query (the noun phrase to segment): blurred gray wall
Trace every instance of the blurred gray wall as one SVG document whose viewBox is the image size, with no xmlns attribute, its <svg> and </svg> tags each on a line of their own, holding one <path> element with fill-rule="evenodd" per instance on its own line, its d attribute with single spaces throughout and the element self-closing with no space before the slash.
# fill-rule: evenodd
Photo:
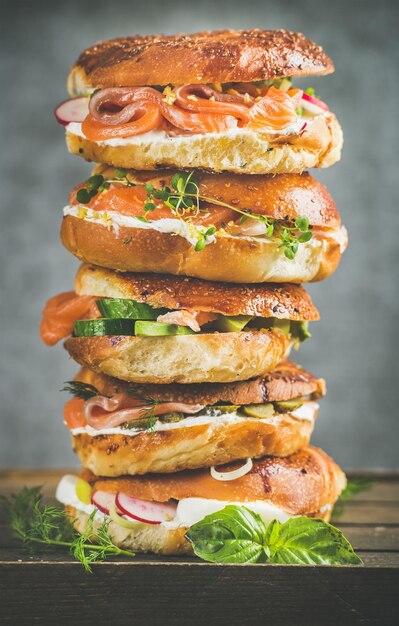
<svg viewBox="0 0 399 626">
<path fill-rule="evenodd" d="M 70 289 L 78 263 L 59 244 L 60 213 L 71 187 L 87 176 L 89 165 L 66 152 L 62 129 L 52 116 L 53 106 L 66 97 L 65 82 L 68 69 L 82 49 L 101 39 L 137 33 L 194 31 L 209 28 L 284 28 L 301 31 L 323 45 L 336 63 L 336 75 L 309 81 L 336 112 L 345 130 L 345 143 L 342 161 L 331 169 L 313 173 L 330 187 L 350 233 L 350 246 L 337 273 L 325 282 L 309 288 L 321 314 L 321 321 L 313 326 L 313 338 L 299 352 L 297 360 L 327 380 L 329 393 L 322 406 L 313 442 L 329 451 L 345 468 L 398 466 L 399 393 L 398 348 L 398 286 L 397 277 L 399 248 L 398 191 L 399 97 L 398 70 L 398 2 L 379 0 L 330 2 L 318 0 L 252 1 L 222 0 L 191 3 L 178 0 L 141 2 L 113 0 L 50 2 L 3 2 L 1 20 L 1 225 L 1 413 L 0 466 L 64 466 L 76 463 L 62 419 L 62 404 L 66 397 L 57 390 L 77 370 L 60 345 L 51 349 L 42 346 L 37 335 L 40 316 L 45 300 L 57 292 Z"/>
</svg>

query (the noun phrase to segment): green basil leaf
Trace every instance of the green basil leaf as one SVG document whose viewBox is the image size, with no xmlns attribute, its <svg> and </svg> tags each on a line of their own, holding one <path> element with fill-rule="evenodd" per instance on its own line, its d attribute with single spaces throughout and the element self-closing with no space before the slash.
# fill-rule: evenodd
<svg viewBox="0 0 399 626">
<path fill-rule="evenodd" d="M 358 565 L 362 563 L 361 559 L 356 555 L 352 547 L 340 531 L 336 528 L 320 519 L 310 519 L 306 517 L 290 518 L 284 524 L 274 519 L 268 526 L 265 536 L 266 552 L 271 562 L 281 564 L 311 564 L 322 565 L 326 564 L 335 565 Z"/>
<path fill-rule="evenodd" d="M 305 231 L 307 232 L 303 232 L 298 238 L 299 243 L 305 243 L 309 241 L 312 237 L 312 232 L 310 231 Z"/>
<path fill-rule="evenodd" d="M 309 220 L 307 216 L 306 215 L 302 215 L 295 220 L 295 225 L 299 230 L 303 231 L 307 231 L 309 227 Z"/>
<path fill-rule="evenodd" d="M 192 526 L 186 534 L 186 538 L 191 542 L 195 554 L 206 561 L 221 563 L 247 563 L 266 562 L 267 558 L 264 549 L 264 539 L 266 527 L 260 516 L 243 506 L 229 505 L 222 510 L 207 516 L 202 520 Z"/>
</svg>

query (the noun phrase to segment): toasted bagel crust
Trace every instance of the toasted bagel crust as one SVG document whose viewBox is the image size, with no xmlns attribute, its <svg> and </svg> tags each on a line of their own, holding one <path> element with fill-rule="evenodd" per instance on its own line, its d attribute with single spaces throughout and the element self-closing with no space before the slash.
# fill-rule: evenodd
<svg viewBox="0 0 399 626">
<path fill-rule="evenodd" d="M 325 168 L 332 165 L 339 160 L 343 141 L 342 130 L 334 114 L 330 113 L 318 117 L 308 124 L 304 132 L 297 135 L 283 135 L 274 140 L 272 136 L 264 136 L 260 133 L 234 134 L 218 134 L 210 133 L 202 135 L 171 137 L 166 140 L 150 139 L 135 143 L 126 142 L 115 145 L 111 143 L 91 141 L 80 135 L 71 133 L 67 126 L 66 140 L 69 151 L 90 161 L 106 163 L 116 167 L 150 170 L 161 168 L 200 168 L 217 172 L 227 171 L 242 174 L 265 174 L 300 173 L 311 167 Z"/>
<path fill-rule="evenodd" d="M 158 474 L 142 476 L 111 478 L 105 479 L 96 477 L 87 469 L 83 470 L 81 475 L 92 484 L 93 488 L 115 493 L 120 491 L 137 498 L 163 502 L 173 499 L 179 500 L 190 497 L 213 498 L 220 500 L 241 502 L 261 500 L 277 506 L 294 515 L 306 515 L 334 503 L 344 487 L 346 482 L 344 473 L 326 453 L 320 449 L 312 446 L 308 446 L 287 457 L 268 457 L 255 461 L 250 472 L 234 481 L 216 481 L 207 469 L 202 469 L 172 474 Z M 235 466 L 225 466 L 227 472 Z"/>
<path fill-rule="evenodd" d="M 322 48 L 299 33 L 282 30 L 218 30 L 191 34 L 130 36 L 101 42 L 85 50 L 71 69 L 68 79 L 68 89 L 71 96 L 85 95 L 90 88 L 121 86 L 131 86 L 227 82 L 249 82 L 287 76 L 304 76 L 316 74 L 327 74 L 334 71 L 333 64 Z"/>
<path fill-rule="evenodd" d="M 290 344 L 290 337 L 276 329 L 271 331 L 247 331 L 179 336 L 145 337 L 134 336 L 70 337 L 63 343 L 69 353 L 79 364 L 113 377 L 132 382 L 166 384 L 170 383 L 229 382 L 248 379 L 262 374 L 271 370 L 288 355 Z"/>
<path fill-rule="evenodd" d="M 75 289 L 78 294 L 110 298 L 125 298 L 147 303 L 155 308 L 182 309 L 191 309 L 228 315 L 247 315 L 285 319 L 313 321 L 319 319 L 319 314 L 306 290 L 299 285 L 285 284 L 262 284 L 258 285 L 228 284 L 220 282 L 209 282 L 194 278 L 186 278 L 171 276 L 159 276 L 151 274 L 119 273 L 105 268 L 83 264 L 78 270 L 75 281 Z"/>
<path fill-rule="evenodd" d="M 292 361 L 284 361 L 269 373 L 256 379 L 225 384 L 217 383 L 204 383 L 188 385 L 171 384 L 162 386 L 149 384 L 140 385 L 137 389 L 139 395 L 162 402 L 180 402 L 192 404 L 199 404 L 212 405 L 219 402 L 237 405 L 282 401 L 309 395 L 314 399 L 318 398 L 326 393 L 325 381 L 316 377 Z M 118 393 L 123 393 L 129 387 L 129 383 L 95 372 L 87 368 L 82 368 L 74 379 L 93 385 L 101 395 L 111 396 Z"/>
<path fill-rule="evenodd" d="M 238 175 L 230 173 L 213 173 L 202 171 L 196 171 L 193 176 L 198 188 L 198 195 L 229 204 L 240 210 L 248 210 L 255 214 L 261 214 L 277 220 L 293 221 L 303 215 L 307 216 L 311 225 L 332 228 L 338 228 L 341 224 L 341 218 L 336 205 L 326 186 L 315 179 L 307 172 L 300 174 L 260 175 Z M 152 183 L 155 188 L 172 187 L 171 180 L 177 170 L 150 171 L 130 170 L 125 174 L 131 182 L 138 184 Z M 101 174 L 106 178 L 115 179 L 115 168 L 100 163 L 93 169 L 93 173 Z M 237 219 L 241 216 L 237 212 Z"/>
<path fill-rule="evenodd" d="M 196 470 L 172 474 L 100 479 L 85 468 L 81 473 L 82 478 L 89 481 L 95 489 L 105 490 L 114 493 L 120 491 L 134 497 L 158 501 L 166 501 L 171 498 L 181 499 L 189 497 L 215 498 L 223 501 L 244 502 L 262 500 L 281 508 L 292 515 L 302 515 L 326 520 L 330 519 L 332 507 L 346 484 L 345 474 L 324 451 L 313 447 L 307 447 L 286 458 L 275 458 L 269 457 L 256 461 L 250 473 L 239 479 L 227 483 L 213 480 L 207 470 Z M 111 521 L 108 528 L 115 544 L 123 548 L 141 552 L 153 552 L 161 554 L 190 554 L 192 549 L 184 537 L 188 527 L 171 528 L 163 524 L 157 525 L 145 525 L 133 530 L 123 528 Z M 88 515 L 70 506 L 66 506 L 66 511 L 76 529 L 82 534 L 87 528 Z M 94 519 L 94 529 L 101 525 L 101 520 Z"/>
<path fill-rule="evenodd" d="M 308 444 L 314 425 L 313 421 L 296 419 L 287 413 L 268 420 L 248 420 L 238 423 L 203 424 L 185 427 L 183 422 L 182 427 L 153 433 L 143 432 L 135 436 L 115 434 L 92 436 L 84 433 L 73 436 L 73 447 L 83 466 L 100 476 L 112 476 L 144 474 L 151 472 L 176 472 L 182 470 L 214 466 L 250 457 L 259 458 L 266 455 L 277 456 L 287 456 Z"/>
<path fill-rule="evenodd" d="M 300 246 L 294 260 L 287 259 L 278 243 L 267 238 L 255 237 L 235 237 L 227 235 L 218 236 L 215 242 L 207 246 L 199 252 L 195 251 L 194 246 L 183 237 L 156 231 L 119 226 L 116 232 L 102 225 L 72 216 L 65 216 L 62 221 L 61 240 L 66 249 L 83 262 L 91 263 L 119 271 L 144 272 L 190 276 L 213 281 L 252 283 L 271 282 L 275 283 L 288 282 L 299 284 L 305 282 L 321 281 L 334 272 L 340 262 L 341 256 L 340 244 L 334 239 L 313 240 Z"/>
</svg>

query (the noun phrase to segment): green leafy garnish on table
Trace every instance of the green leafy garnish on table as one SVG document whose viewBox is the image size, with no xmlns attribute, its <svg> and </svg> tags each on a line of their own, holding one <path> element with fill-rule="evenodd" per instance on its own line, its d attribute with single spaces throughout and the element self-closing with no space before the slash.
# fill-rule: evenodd
<svg viewBox="0 0 399 626">
<path fill-rule="evenodd" d="M 360 477 L 356 478 L 349 479 L 345 488 L 342 492 L 339 499 L 334 506 L 332 518 L 335 520 L 339 519 L 345 511 L 346 504 L 350 501 L 357 495 L 362 492 L 367 491 L 371 488 L 373 484 L 373 479 L 366 477 Z"/>
<path fill-rule="evenodd" d="M 135 557 L 134 553 L 120 548 L 114 544 L 108 532 L 109 521 L 105 520 L 98 529 L 94 528 L 94 512 L 89 518 L 86 531 L 81 534 L 74 530 L 67 515 L 62 508 L 52 504 L 44 504 L 40 487 L 24 488 L 18 494 L 8 497 L 1 496 L 0 504 L 12 529 L 14 538 L 23 542 L 28 548 L 32 549 L 39 545 L 46 548 L 67 548 L 74 558 L 81 562 L 86 572 L 91 572 L 91 564 L 95 562 L 104 561 L 110 556 L 123 556 Z"/>
<path fill-rule="evenodd" d="M 207 516 L 202 520 L 191 527 L 185 536 L 191 543 L 195 554 L 204 560 L 216 563 L 264 563 L 310 565 L 359 565 L 363 562 L 355 553 L 350 544 L 338 529 L 320 519 L 302 517 L 292 518 L 283 523 L 273 520 L 267 525 L 257 513 L 251 511 L 245 506 L 228 505 L 222 510 Z"/>
</svg>

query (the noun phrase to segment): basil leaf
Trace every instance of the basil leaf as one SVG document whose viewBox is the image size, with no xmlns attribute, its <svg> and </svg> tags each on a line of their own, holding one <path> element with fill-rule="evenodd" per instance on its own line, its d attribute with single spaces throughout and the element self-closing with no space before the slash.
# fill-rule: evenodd
<svg viewBox="0 0 399 626">
<path fill-rule="evenodd" d="M 363 563 L 355 553 L 351 545 L 338 529 L 319 519 L 310 519 L 306 517 L 290 518 L 284 523 L 274 520 L 269 524 L 265 535 L 266 552 L 271 562 L 281 564 L 303 564 L 358 565 Z"/>
<path fill-rule="evenodd" d="M 185 536 L 191 542 L 195 554 L 206 561 L 221 563 L 247 563 L 266 562 L 266 555 L 264 549 L 264 538 L 266 527 L 259 515 L 246 508 L 233 505 L 228 505 L 222 510 L 207 516 L 202 520 L 191 527 Z"/>
<path fill-rule="evenodd" d="M 184 537 L 192 544 L 195 554 L 204 560 L 219 563 L 264 563 L 314 565 L 359 565 L 363 562 L 355 553 L 352 547 L 340 531 L 336 528 L 319 519 L 303 517 L 292 518 L 283 523 L 273 519 L 267 526 L 258 514 L 243 506 L 229 505 L 222 510 L 209 515 L 191 527 Z"/>
</svg>

